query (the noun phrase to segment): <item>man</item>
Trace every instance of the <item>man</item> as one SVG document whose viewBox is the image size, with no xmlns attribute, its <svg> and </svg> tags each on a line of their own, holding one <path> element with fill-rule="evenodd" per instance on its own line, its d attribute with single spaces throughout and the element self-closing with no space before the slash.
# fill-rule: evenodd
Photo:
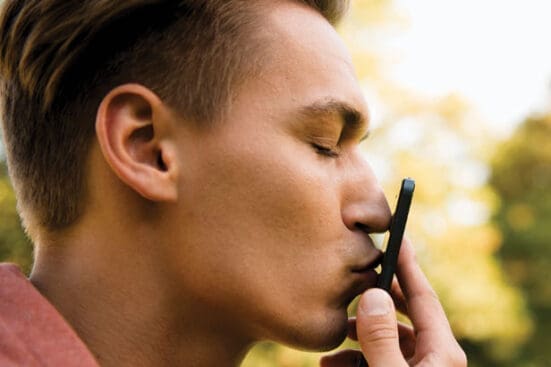
<svg viewBox="0 0 551 367">
<path fill-rule="evenodd" d="M 267 339 L 310 350 L 329 350 L 340 344 L 347 335 L 358 339 L 369 366 L 429 365 L 434 366 L 464 366 L 465 358 L 453 336 L 439 302 L 415 262 L 410 245 L 405 241 L 398 278 L 393 294 L 399 311 L 408 311 L 415 329 L 397 325 L 392 299 L 383 291 L 370 289 L 361 296 L 357 321 L 348 321 L 346 309 L 351 300 L 375 284 L 380 252 L 374 248 L 368 233 L 386 231 L 390 220 L 389 207 L 358 145 L 368 131 L 368 111 L 346 49 L 329 22 L 336 22 L 346 7 L 345 1 L 145 0 L 119 1 L 7 0 L 0 25 L 4 136 L 11 177 L 17 194 L 19 212 L 35 247 L 35 262 L 29 283 L 9 267 L 3 270 L 2 320 L 0 365 L 205 366 L 237 366 L 253 343 Z M 323 366 L 355 366 L 364 362 L 360 351 L 347 351 L 322 359 Z"/>
</svg>

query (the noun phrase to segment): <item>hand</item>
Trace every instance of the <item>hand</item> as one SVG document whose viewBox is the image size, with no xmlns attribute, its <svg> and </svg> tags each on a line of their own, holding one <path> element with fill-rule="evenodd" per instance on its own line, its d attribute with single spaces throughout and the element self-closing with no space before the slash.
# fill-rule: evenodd
<svg viewBox="0 0 551 367">
<path fill-rule="evenodd" d="M 369 289 L 360 298 L 356 319 L 349 319 L 349 337 L 359 342 L 361 351 L 351 350 L 342 351 L 330 356 L 323 357 L 319 364 L 323 367 L 347 367 L 368 366 L 372 367 L 427 366 L 441 366 L 462 367 L 467 365 L 466 356 L 454 337 L 442 307 L 434 291 L 415 260 L 415 254 L 409 241 L 404 239 L 398 262 L 397 281 L 395 280 L 391 290 L 392 298 L 382 289 Z M 402 313 L 409 317 L 413 326 L 397 323 L 395 307 Z"/>
</svg>

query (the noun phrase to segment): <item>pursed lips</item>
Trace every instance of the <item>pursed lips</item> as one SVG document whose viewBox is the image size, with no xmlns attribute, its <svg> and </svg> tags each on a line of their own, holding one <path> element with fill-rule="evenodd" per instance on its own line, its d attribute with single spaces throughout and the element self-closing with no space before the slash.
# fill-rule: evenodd
<svg viewBox="0 0 551 367">
<path fill-rule="evenodd" d="M 351 271 L 355 273 L 363 273 L 374 269 L 382 263 L 383 256 L 383 252 L 379 250 L 378 250 L 376 254 L 370 259 L 369 259 L 361 265 L 354 267 L 353 267 Z"/>
<path fill-rule="evenodd" d="M 351 268 L 349 273 L 351 282 L 347 288 L 344 299 L 340 299 L 345 302 L 340 306 L 348 307 L 352 300 L 366 290 L 375 286 L 377 282 L 378 274 L 374 269 L 382 263 L 383 255 L 382 251 L 377 251 L 361 264 Z"/>
</svg>

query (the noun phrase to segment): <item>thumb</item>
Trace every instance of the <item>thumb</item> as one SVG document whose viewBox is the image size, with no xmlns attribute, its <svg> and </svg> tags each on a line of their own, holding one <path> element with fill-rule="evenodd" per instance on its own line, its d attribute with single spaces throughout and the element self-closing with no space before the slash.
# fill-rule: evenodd
<svg viewBox="0 0 551 367">
<path fill-rule="evenodd" d="M 368 290 L 361 296 L 358 307 L 356 325 L 359 342 L 363 353 L 370 367 L 395 366 L 408 366 L 401 353 L 399 345 L 399 340 L 396 316 L 393 303 L 389 295 L 382 289 L 374 288 Z"/>
</svg>

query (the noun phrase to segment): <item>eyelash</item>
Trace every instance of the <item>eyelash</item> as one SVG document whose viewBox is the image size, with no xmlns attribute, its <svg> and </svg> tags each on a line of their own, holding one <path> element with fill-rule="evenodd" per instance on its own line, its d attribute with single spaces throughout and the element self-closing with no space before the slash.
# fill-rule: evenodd
<svg viewBox="0 0 551 367">
<path fill-rule="evenodd" d="M 332 158 L 337 158 L 339 155 L 340 154 L 336 151 L 328 147 L 319 145 L 319 144 L 312 143 L 312 145 L 318 154 Z"/>
</svg>

